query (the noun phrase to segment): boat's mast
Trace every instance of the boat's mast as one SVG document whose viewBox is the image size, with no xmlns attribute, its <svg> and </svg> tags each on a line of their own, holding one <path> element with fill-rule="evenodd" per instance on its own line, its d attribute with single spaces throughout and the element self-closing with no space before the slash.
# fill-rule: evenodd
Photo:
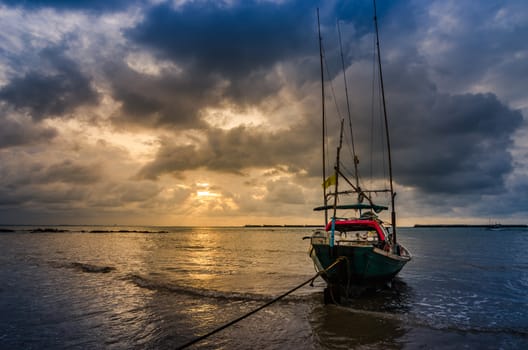
<svg viewBox="0 0 528 350">
<path fill-rule="evenodd" d="M 323 191 L 323 195 L 325 211 L 325 226 L 328 221 L 328 212 L 326 208 L 327 206 L 326 186 L 324 184 L 326 180 L 326 170 L 325 172 L 326 165 L 326 161 L 325 157 L 326 151 L 325 146 L 326 130 L 325 123 L 326 125 L 325 114 L 325 97 L 324 82 L 323 59 L 322 40 L 320 26 L 319 12 L 319 8 L 317 8 L 318 33 L 319 39 L 320 63 L 321 81 L 322 119 L 322 163 Z"/>
<path fill-rule="evenodd" d="M 376 35 L 376 43 L 378 63 L 379 71 L 382 99 L 385 127 L 388 155 L 389 177 L 390 184 L 391 202 L 392 211 L 391 214 L 391 218 L 393 231 L 392 235 L 393 239 L 393 244 L 394 250 L 396 247 L 396 221 L 395 202 L 395 198 L 396 194 L 393 188 L 393 177 L 392 170 L 391 151 L 389 130 L 384 88 L 381 60 L 379 39 L 379 35 L 377 17 L 376 4 L 376 0 L 373 0 L 374 10 L 374 20 Z"/>
<path fill-rule="evenodd" d="M 330 242 L 330 247 L 334 247 L 334 243 L 335 223 L 337 214 L 338 192 L 338 188 L 340 168 L 340 152 L 342 147 L 343 133 L 343 127 L 344 119 L 341 119 L 340 130 L 340 136 L 339 143 L 337 148 L 336 157 L 336 163 L 334 168 L 335 172 L 334 174 L 335 178 L 335 188 L 333 208 L 333 214 L 332 218 Z"/>
</svg>

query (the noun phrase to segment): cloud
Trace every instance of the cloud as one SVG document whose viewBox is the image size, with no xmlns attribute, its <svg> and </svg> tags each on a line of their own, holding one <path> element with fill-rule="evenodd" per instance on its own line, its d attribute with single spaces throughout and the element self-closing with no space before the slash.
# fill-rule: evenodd
<svg viewBox="0 0 528 350">
<path fill-rule="evenodd" d="M 128 36 L 135 42 L 155 50 L 161 54 L 185 65 L 196 66 L 195 72 L 201 72 L 205 75 L 214 74 L 235 78 L 243 77 L 253 71 L 270 68 L 276 62 L 312 52 L 314 45 L 306 40 L 307 29 L 313 29 L 313 3 L 301 1 L 290 1 L 282 3 L 263 1 L 244 1 L 228 4 L 216 1 L 192 1 L 175 8 L 163 3 L 154 7 L 147 13 L 143 22 L 129 31 Z"/>
<path fill-rule="evenodd" d="M 272 133 L 259 131 L 258 129 L 241 126 L 227 130 L 209 128 L 197 144 L 176 144 L 166 140 L 161 146 L 154 160 L 142 168 L 138 175 L 142 178 L 154 179 L 164 174 L 172 174 L 180 177 L 185 171 L 190 170 L 202 169 L 242 175 L 245 170 L 252 168 L 269 168 L 287 164 L 291 172 L 310 171 L 317 167 L 315 163 L 319 164 L 319 153 L 320 143 L 314 143 L 308 135 L 315 135 L 316 129 L 311 130 L 305 125 L 297 125 L 297 127 Z M 301 134 L 305 137 L 294 137 Z"/>
<path fill-rule="evenodd" d="M 289 180 L 290 179 L 278 178 L 280 179 L 269 181 L 267 184 L 267 194 L 264 200 L 270 203 L 276 204 L 279 203 L 286 205 L 290 204 L 299 205 L 306 204 L 303 187 Z"/>
<path fill-rule="evenodd" d="M 2 0 L 1 3 L 11 6 L 15 6 L 24 7 L 30 9 L 51 8 L 65 10 L 79 10 L 100 11 L 117 10 L 135 1 L 121 0 L 106 1 L 104 0 L 78 0 L 74 1 L 62 0 L 26 0 L 22 1 L 12 0 Z"/>
<path fill-rule="evenodd" d="M 294 219 L 320 202 L 321 153 L 319 58 L 315 7 L 320 6 L 327 70 L 328 170 L 333 166 L 339 123 L 335 103 L 342 113 L 346 110 L 335 21 L 340 19 L 356 147 L 360 155 L 361 175 L 378 180 L 388 169 L 372 166 L 388 156 L 376 147 L 383 135 L 378 127 L 371 143 L 372 96 L 372 55 L 373 41 L 371 4 L 357 1 L 232 1 L 63 2 L 55 1 L 2 2 L 0 60 L 0 194 L 3 219 L 16 212 L 44 220 L 43 212 L 61 218 L 111 219 L 167 218 L 167 224 L 213 213 L 215 223 L 252 216 L 272 221 L 274 217 Z M 516 0 L 498 5 L 435 1 L 428 3 L 409 1 L 377 3 L 396 184 L 404 207 L 424 217 L 440 212 L 478 218 L 492 202 L 496 212 L 506 213 L 514 206 L 518 216 L 527 210 L 520 193 L 526 186 L 524 114 L 527 106 L 521 76 L 527 61 L 522 39 L 526 31 L 525 3 Z M 349 147 L 341 155 L 348 168 L 352 165 Z M 200 190 L 198 183 L 208 183 L 209 195 Z"/>
<path fill-rule="evenodd" d="M 22 188 L 28 186 L 63 186 L 63 188 L 70 188 L 73 186 L 90 186 L 100 182 L 103 175 L 103 169 L 101 164 L 83 162 L 83 161 L 69 159 L 48 163 L 42 160 L 35 159 L 29 154 L 19 149 L 18 152 L 14 152 L 1 156 L 2 163 L 5 165 L 0 172 L 0 177 L 2 181 L 2 188 Z"/>
<path fill-rule="evenodd" d="M 522 91 L 522 79 L 511 79 L 527 69 L 526 48 L 524 41 L 519 39 L 528 35 L 527 18 L 524 1 L 515 0 L 498 4 L 486 1 L 479 6 L 464 2 L 454 2 L 434 1 L 417 20 L 429 30 L 417 32 L 416 39 L 420 53 L 427 58 L 431 74 L 440 88 L 456 92 L 492 92 L 507 102 L 525 106 L 528 102 Z"/>
<path fill-rule="evenodd" d="M 298 69 L 292 69 L 292 61 L 303 67 L 318 67 L 314 64 L 306 65 L 316 50 L 316 42 L 306 41 L 306 35 L 313 36 L 313 9 L 308 10 L 304 2 L 275 3 L 271 2 L 237 2 L 232 4 L 204 1 L 192 2 L 175 7 L 163 3 L 153 7 L 145 13 L 144 20 L 134 27 L 126 31 L 126 36 L 132 43 L 138 57 L 148 52 L 153 57 L 152 61 L 164 62 L 161 74 L 148 74 L 149 69 L 141 69 L 137 63 L 133 66 L 117 61 L 106 65 L 105 73 L 109 79 L 113 98 L 123 104 L 119 118 L 114 119 L 118 123 L 131 123 L 151 128 L 171 126 L 182 128 L 204 128 L 203 113 L 207 108 L 221 108 L 230 104 L 240 108 L 254 107 L 274 98 L 287 84 L 285 77 L 306 80 L 306 74 L 293 74 Z"/>
<path fill-rule="evenodd" d="M 152 210 L 151 215 L 162 207 L 167 200 L 160 196 L 163 187 L 151 181 L 131 180 L 129 167 L 134 166 L 125 151 L 102 142 L 97 142 L 91 146 L 82 139 L 72 145 L 62 136 L 37 153 L 38 157 L 34 157 L 35 150 L 21 147 L 8 149 L 0 154 L 0 219 L 4 222 L 17 222 L 12 220 L 27 223 L 37 220 L 50 223 L 68 222 L 73 223 L 77 220 L 88 219 L 93 222 L 121 215 L 126 216 L 148 206 Z M 177 196 L 172 196 L 170 200 L 178 200 Z M 171 206 L 166 206 L 164 210 L 171 210 Z M 36 150 L 41 149 L 37 145 Z"/>
<path fill-rule="evenodd" d="M 426 192 L 433 193 L 437 192 L 458 194 L 471 193 L 497 193 L 504 190 L 505 176 L 513 170 L 512 158 L 509 150 L 513 145 L 513 134 L 521 124 L 522 116 L 520 112 L 511 109 L 503 104 L 492 94 L 470 94 L 458 95 L 436 94 L 426 101 L 414 100 L 414 110 L 400 110 L 398 115 L 407 115 L 394 137 L 395 151 L 395 169 L 399 171 L 397 178 L 402 184 L 415 186 Z M 426 110 L 425 114 L 413 113 Z M 419 105 L 427 102 L 426 106 Z"/>
<path fill-rule="evenodd" d="M 41 176 L 41 181 L 48 183 L 59 182 L 81 184 L 86 185 L 95 183 L 102 178 L 101 177 L 99 166 L 88 164 L 85 165 L 77 164 L 70 160 L 65 160 L 60 163 L 49 166 Z"/>
<path fill-rule="evenodd" d="M 514 170 L 511 149 L 514 145 L 513 135 L 522 125 L 523 117 L 520 111 L 511 108 L 499 100 L 495 94 L 467 93 L 459 94 L 445 93 L 438 90 L 435 84 L 431 82 L 423 61 L 416 61 L 407 55 L 403 55 L 396 60 L 389 61 L 386 67 L 388 91 L 390 120 L 393 142 L 396 179 L 405 185 L 414 186 L 426 193 L 442 193 L 459 194 L 479 193 L 483 194 L 498 193 L 505 190 L 506 176 Z"/>
<path fill-rule="evenodd" d="M 129 68 L 113 64 L 106 67 L 107 76 L 110 80 L 113 98 L 122 104 L 121 114 L 113 120 L 117 124 L 130 123 L 152 128 L 169 125 L 176 126 L 182 126 L 186 128 L 197 128 L 204 126 L 199 117 L 199 111 L 207 105 L 218 103 L 219 98 L 216 92 L 222 82 L 214 77 L 198 79 L 187 73 L 167 72 L 161 76 L 154 76 L 143 74 Z"/>
<path fill-rule="evenodd" d="M 41 143 L 49 141 L 57 136 L 57 132 L 55 129 L 38 124 L 34 124 L 29 118 L 16 112 L 9 108 L 2 106 L 0 109 L 0 149 Z"/>
<path fill-rule="evenodd" d="M 42 51 L 40 55 L 42 60 L 40 70 L 33 69 L 19 77 L 15 77 L 6 85 L 0 89 L 0 98 L 17 109 L 27 110 L 34 120 L 39 120 L 51 116 L 61 116 L 72 111 L 78 106 L 97 103 L 98 95 L 92 87 L 89 79 L 81 73 L 77 64 L 63 55 L 60 48 L 49 48 Z"/>
<path fill-rule="evenodd" d="M 416 188 L 420 193 L 435 194 L 455 194 L 459 195 L 500 193 L 506 190 L 507 176 L 515 169 L 511 152 L 514 145 L 514 134 L 522 127 L 523 117 L 521 111 L 511 108 L 492 93 L 450 93 L 441 91 L 431 78 L 426 60 L 415 51 L 404 47 L 390 47 L 389 52 L 384 58 L 384 73 L 395 180 L 402 185 Z M 347 77 L 355 84 L 350 87 L 353 112 L 353 123 L 356 145 L 359 150 L 361 173 L 365 175 L 370 166 L 374 166 L 373 177 L 387 176 L 388 170 L 378 165 L 387 160 L 387 155 L 382 152 L 385 147 L 383 131 L 384 127 L 381 117 L 381 107 L 372 108 L 370 91 L 364 87 L 372 84 L 367 62 L 358 59 L 347 69 Z M 339 76 L 332 83 L 339 84 Z M 377 120 L 378 109 L 380 116 Z"/>
</svg>

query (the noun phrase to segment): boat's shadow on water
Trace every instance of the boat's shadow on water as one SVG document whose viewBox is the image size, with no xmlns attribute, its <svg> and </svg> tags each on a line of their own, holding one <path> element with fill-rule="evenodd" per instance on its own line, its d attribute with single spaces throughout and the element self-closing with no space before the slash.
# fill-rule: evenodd
<svg viewBox="0 0 528 350">
<path fill-rule="evenodd" d="M 395 279 L 390 287 L 374 292 L 367 292 L 355 298 L 342 300 L 340 305 L 332 305 L 316 304 L 312 310 L 309 319 L 313 330 L 314 342 L 322 348 L 356 348 L 360 347 L 373 348 L 402 348 L 405 344 L 404 337 L 408 331 L 404 321 L 407 313 L 411 310 L 413 293 L 412 288 L 400 279 Z"/>
<path fill-rule="evenodd" d="M 363 292 L 361 295 L 353 298 L 342 298 L 340 305 L 354 309 L 376 312 L 383 312 L 399 314 L 403 314 L 411 311 L 412 304 L 414 299 L 413 289 L 404 281 L 397 277 L 391 282 L 391 284 L 381 289 Z"/>
</svg>

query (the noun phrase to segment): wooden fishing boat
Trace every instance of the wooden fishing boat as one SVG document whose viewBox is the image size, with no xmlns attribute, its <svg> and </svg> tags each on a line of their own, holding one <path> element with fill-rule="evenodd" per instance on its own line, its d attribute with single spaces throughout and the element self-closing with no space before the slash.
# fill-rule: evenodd
<svg viewBox="0 0 528 350">
<path fill-rule="evenodd" d="M 353 165 L 355 170 L 352 181 L 341 169 L 340 153 L 343 141 L 343 118 L 341 125 L 334 169 L 332 176 L 326 177 L 325 121 L 323 58 L 322 40 L 319 29 L 319 38 L 321 57 L 321 73 L 323 105 L 323 205 L 313 209 L 317 211 L 323 211 L 325 215 L 325 228 L 314 232 L 310 237 L 310 245 L 309 254 L 313 261 L 317 271 L 325 271 L 322 276 L 328 284 L 325 290 L 325 302 L 339 302 L 345 298 L 353 297 L 367 290 L 375 290 L 389 284 L 412 257 L 410 252 L 397 241 L 395 199 L 396 193 L 394 192 L 388 123 L 380 55 L 376 5 L 374 0 L 374 22 L 375 26 L 377 59 L 383 110 L 386 149 L 388 157 L 389 188 L 367 189 L 360 185 L 358 169 L 359 160 L 354 150 Z M 389 205 L 380 205 L 373 202 L 373 194 L 380 193 L 389 196 Z M 384 222 L 378 214 L 391 209 L 390 222 Z M 330 269 L 326 270 L 337 261 L 341 261 Z M 347 91 L 346 80 L 344 75 L 345 91 Z M 349 140 L 353 140 L 352 126 L 351 133 Z M 348 197 L 349 204 L 342 199 Z"/>
<path fill-rule="evenodd" d="M 329 222 L 324 230 L 315 231 L 311 238 L 310 255 L 318 271 L 324 270 L 339 258 L 343 261 L 332 269 L 322 275 L 328 285 L 325 295 L 325 302 L 335 302 L 342 297 L 352 297 L 369 290 L 374 290 L 386 286 L 398 273 L 411 258 L 410 252 L 402 245 L 393 241 L 388 229 L 384 224 L 371 210 L 368 206 L 361 204 L 357 210 L 365 210 L 365 212 L 357 218 L 348 219 L 342 218 L 333 219 Z M 354 207 L 353 204 L 346 207 Z"/>
</svg>

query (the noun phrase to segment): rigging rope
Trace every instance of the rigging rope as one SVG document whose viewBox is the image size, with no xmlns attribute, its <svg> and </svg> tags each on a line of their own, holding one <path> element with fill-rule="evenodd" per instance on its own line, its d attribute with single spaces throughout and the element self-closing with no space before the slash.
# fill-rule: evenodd
<svg viewBox="0 0 528 350">
<path fill-rule="evenodd" d="M 336 110 L 336 115 L 337 113 L 338 120 L 343 120 L 337 99 L 337 95 L 336 93 L 333 85 L 333 81 L 331 79 L 327 80 L 329 83 L 333 99 Z M 323 44 L 321 47 L 323 55 L 322 57 L 324 62 L 324 67 L 326 71 L 327 75 L 327 77 L 331 77 L 328 62 L 326 59 L 326 54 Z M 332 168 L 329 163 L 330 162 L 328 154 L 326 158 L 328 163 L 326 166 L 331 169 Z M 325 135 L 325 139 L 328 140 L 328 135 Z M 326 148 L 326 149 L 328 153 L 329 148 L 329 147 Z M 325 119 L 328 120 L 328 118 Z M 328 128 L 325 129 L 328 130 Z"/>
<path fill-rule="evenodd" d="M 178 350 L 187 348 L 192 345 L 209 337 L 218 332 L 235 324 L 270 305 L 290 294 L 307 284 L 314 281 L 318 277 L 326 273 L 332 269 L 340 263 L 346 259 L 343 257 L 339 257 L 329 266 L 325 269 L 318 272 L 312 277 L 304 282 L 277 297 L 261 306 L 249 312 L 244 315 L 221 326 L 206 334 L 192 340 L 177 348 Z"/>
<path fill-rule="evenodd" d="M 328 80 L 330 87 L 335 107 L 337 116 L 341 121 L 343 120 L 339 106 L 337 99 L 337 95 L 334 88 L 332 80 Z M 330 75 L 329 67 L 323 44 L 321 47 L 323 55 L 322 57 L 324 62 L 324 66 L 328 77 Z M 352 130 L 351 128 L 350 133 L 352 138 L 351 142 L 347 143 L 350 147 L 347 148 L 352 155 L 352 159 L 356 160 L 356 154 L 354 149 L 353 140 Z M 327 165 L 326 163 L 327 168 L 332 168 L 329 163 L 330 163 L 330 158 L 328 154 L 330 148 L 326 143 L 326 153 L 327 151 L 326 157 Z M 325 139 L 324 143 L 328 141 L 328 134 L 325 134 Z M 350 119 L 350 111 L 348 112 L 349 118 L 350 128 L 352 127 Z M 345 133 L 344 137 L 348 139 L 348 133 Z M 327 132 L 329 127 L 326 124 L 325 126 Z M 328 118 L 325 118 L 325 124 L 327 123 Z M 347 97 L 347 106 L 348 104 L 348 95 Z M 337 164 L 333 165 L 337 167 Z"/>
<path fill-rule="evenodd" d="M 373 49 L 373 53 L 372 62 L 372 72 L 371 77 L 372 75 L 371 88 L 371 115 L 370 119 L 371 123 L 370 136 L 370 174 L 369 183 L 370 181 L 369 187 L 372 187 L 374 175 L 373 170 L 373 166 L 374 162 L 373 158 L 374 140 L 374 129 L 375 101 L 376 101 L 375 97 L 376 87 L 375 89 L 376 83 L 376 71 L 375 56 L 376 54 L 375 49 Z M 375 38 L 373 38 L 373 48 L 375 47 Z"/>
<path fill-rule="evenodd" d="M 369 187 L 374 187 L 374 178 L 379 177 L 384 180 L 384 187 L 387 187 L 389 181 L 387 173 L 387 143 L 384 136 L 385 129 L 383 117 L 383 103 L 381 95 L 381 80 L 377 65 L 376 36 L 373 37 L 372 64 L 371 99 L 370 114 L 371 114 L 370 137 L 370 142 Z M 375 150 L 379 148 L 381 152 L 381 160 L 377 162 L 374 158 Z M 381 173 L 380 175 L 376 176 L 376 173 Z M 377 130 L 379 134 L 374 134 Z M 374 164 L 378 164 L 375 169 Z"/>
<path fill-rule="evenodd" d="M 336 94 L 333 85 L 332 80 L 329 80 L 330 85 L 334 102 L 336 109 L 337 115 L 340 121 L 342 119 L 341 114 L 337 100 Z M 322 51 L 323 49 L 323 56 L 324 64 L 326 71 L 328 77 L 332 76 L 330 74 L 328 63 L 326 59 L 325 51 L 323 45 Z"/>
<path fill-rule="evenodd" d="M 355 149 L 354 136 L 352 122 L 350 107 L 350 101 L 348 93 L 348 89 L 346 75 L 346 71 L 344 59 L 342 42 L 340 26 L 337 20 L 337 26 L 339 42 L 341 58 L 342 69 L 344 85 L 345 90 L 346 104 L 347 108 L 350 136 L 351 150 L 353 155 L 353 159 L 355 172 L 356 186 L 359 187 L 359 176 L 357 164 L 358 164 L 358 159 L 357 154 Z"/>
</svg>

